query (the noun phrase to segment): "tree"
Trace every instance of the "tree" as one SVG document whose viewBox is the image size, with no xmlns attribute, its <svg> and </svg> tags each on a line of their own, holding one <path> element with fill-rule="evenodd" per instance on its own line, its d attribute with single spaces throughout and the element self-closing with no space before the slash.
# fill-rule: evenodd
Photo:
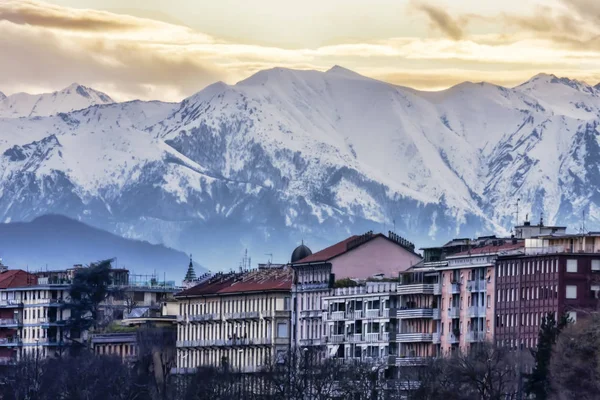
<svg viewBox="0 0 600 400">
<path fill-rule="evenodd" d="M 576 324 L 569 324 L 561 333 L 552 352 L 549 368 L 549 380 L 552 384 L 549 399 L 558 400 L 569 400 L 573 399 L 584 400 L 598 399 L 600 391 L 600 314 L 594 312 L 584 318 L 579 318 Z"/>
<path fill-rule="evenodd" d="M 175 366 L 176 362 L 176 330 L 169 327 L 155 327 L 150 326 L 140 328 L 137 333 L 138 359 L 136 363 L 138 374 L 143 377 L 147 378 L 147 385 L 152 387 L 152 391 L 158 399 L 167 399 L 169 395 L 169 391 L 172 376 L 171 371 Z"/>
<path fill-rule="evenodd" d="M 70 333 L 71 340 L 80 338 L 83 333 L 97 326 L 100 304 L 106 300 L 111 292 L 110 286 L 112 282 L 110 273 L 111 267 L 110 261 L 106 260 L 93 264 L 86 268 L 79 269 L 75 274 L 74 278 L 69 290 L 69 299 L 68 306 L 71 313 L 67 323 L 67 328 Z"/>
<path fill-rule="evenodd" d="M 531 353 L 534 359 L 534 367 L 532 372 L 526 376 L 525 391 L 528 396 L 532 396 L 538 400 L 544 400 L 548 399 L 551 389 L 551 383 L 549 374 L 549 370 L 552 352 L 560 333 L 567 325 L 569 321 L 566 315 L 561 316 L 560 320 L 556 321 L 553 313 L 548 313 L 542 320 L 538 336 L 538 343 L 536 349 L 532 349 Z"/>
</svg>

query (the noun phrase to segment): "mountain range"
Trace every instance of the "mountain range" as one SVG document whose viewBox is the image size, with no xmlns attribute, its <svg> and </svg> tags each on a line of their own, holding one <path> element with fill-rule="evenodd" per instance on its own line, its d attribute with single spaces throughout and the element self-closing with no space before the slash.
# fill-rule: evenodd
<svg viewBox="0 0 600 400">
<path fill-rule="evenodd" d="M 0 225 L 0 249 L 3 262 L 13 268 L 27 269 L 31 271 L 68 268 L 76 264 L 87 264 L 106 259 L 113 259 L 113 266 L 130 269 L 130 274 L 150 274 L 156 272 L 158 280 L 162 281 L 168 270 L 167 279 L 179 279 L 181 271 L 185 272 L 190 261 L 189 256 L 182 252 L 159 245 L 137 240 L 127 239 L 59 215 L 46 215 L 29 222 L 14 222 Z M 199 274 L 205 271 L 201 265 L 194 263 L 195 271 Z"/>
<path fill-rule="evenodd" d="M 600 145 L 598 141 L 600 117 L 600 86 L 540 73 L 514 89 L 486 83 L 463 83 L 443 91 L 425 92 L 374 80 L 337 66 L 325 72 L 281 69 L 264 70 L 234 85 L 218 82 L 177 103 L 131 101 L 117 104 L 104 94 L 76 84 L 33 102 L 12 94 L 0 102 L 0 221 L 28 221 L 45 214 L 62 214 L 128 238 L 141 239 L 194 253 L 198 260 L 212 269 L 235 269 L 245 247 L 258 261 L 273 253 L 276 261 L 286 261 L 294 246 L 302 239 L 316 249 L 352 234 L 393 229 L 418 245 L 438 244 L 452 237 L 493 233 L 508 234 L 515 221 L 517 198 L 521 217 L 543 218 L 546 224 L 563 224 L 578 229 L 584 213 L 586 228 L 600 227 Z"/>
</svg>

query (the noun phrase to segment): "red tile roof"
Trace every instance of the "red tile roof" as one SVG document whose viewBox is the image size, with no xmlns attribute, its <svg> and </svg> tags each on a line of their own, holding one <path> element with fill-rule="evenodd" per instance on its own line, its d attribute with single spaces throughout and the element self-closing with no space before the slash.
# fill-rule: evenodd
<svg viewBox="0 0 600 400">
<path fill-rule="evenodd" d="M 205 282 L 201 283 L 196 286 L 181 292 L 174 296 L 178 297 L 212 295 L 222 295 L 240 293 L 271 291 L 290 291 L 292 284 L 292 270 L 286 267 L 270 267 L 272 268 L 254 270 L 242 273 L 219 274 Z"/>
<path fill-rule="evenodd" d="M 368 234 L 359 236 L 355 235 L 324 249 L 302 259 L 293 264 L 300 264 L 320 262 L 324 262 L 330 260 L 357 248 L 377 238 L 383 238 L 395 244 L 416 255 L 416 253 L 396 241 L 381 233 L 376 234 Z M 356 241 L 355 244 L 351 242 Z"/>
<path fill-rule="evenodd" d="M 0 274 L 0 289 L 13 288 L 17 287 L 30 286 L 37 284 L 37 277 L 34 275 L 22 270 L 8 270 Z"/>
<path fill-rule="evenodd" d="M 348 251 L 348 243 L 358 238 L 360 236 L 354 235 L 344 240 L 326 248 L 300 260 L 295 263 L 296 264 L 318 262 L 323 262 L 331 259 L 341 255 Z"/>
<path fill-rule="evenodd" d="M 520 242 L 515 244 L 512 243 L 508 243 L 501 245 L 496 246 L 492 245 L 482 246 L 484 247 L 473 248 L 470 250 L 454 254 L 453 254 L 447 258 L 450 258 L 468 255 L 493 254 L 503 251 L 512 250 L 524 247 L 524 242 Z"/>
</svg>

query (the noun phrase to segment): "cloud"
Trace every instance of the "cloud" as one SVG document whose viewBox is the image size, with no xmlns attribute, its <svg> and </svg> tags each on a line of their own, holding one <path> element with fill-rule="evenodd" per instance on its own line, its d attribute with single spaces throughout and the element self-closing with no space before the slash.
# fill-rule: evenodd
<svg viewBox="0 0 600 400">
<path fill-rule="evenodd" d="M 412 4 L 414 8 L 425 13 L 429 19 L 432 26 L 439 30 L 449 37 L 455 40 L 461 40 L 464 36 L 464 32 L 461 26 L 463 21 L 462 22 L 449 15 L 445 10 L 423 2 L 413 2 Z"/>
<path fill-rule="evenodd" d="M 541 70 L 577 78 L 587 72 L 579 67 L 585 63 L 588 72 L 600 70 L 600 52 L 593 48 L 593 13 L 584 20 L 576 9 L 553 9 L 534 25 L 528 26 L 528 16 L 501 16 L 506 26 L 511 28 L 507 32 L 475 35 L 464 32 L 461 27 L 478 16 L 466 15 L 453 18 L 444 11 L 421 3 L 414 3 L 448 37 L 438 38 L 403 37 L 335 43 L 320 47 L 292 48 L 237 43 L 210 36 L 183 26 L 147 19 L 91 10 L 78 10 L 31 1 L 0 1 L 0 54 L 7 55 L 0 64 L 0 90 L 7 94 L 19 91 L 60 89 L 75 81 L 102 90 L 118 100 L 143 99 L 179 100 L 218 80 L 234 83 L 260 70 L 279 66 L 291 68 L 325 70 L 338 63 L 369 76 L 423 89 L 440 89 L 468 79 L 479 79 L 501 84 L 511 84 L 525 80 Z M 568 34 L 572 21 L 585 21 L 579 27 L 585 35 Z M 557 25 L 555 18 L 574 18 Z"/>
<path fill-rule="evenodd" d="M 0 3 L 0 21 L 3 20 L 18 24 L 24 24 L 61 29 L 92 31 L 121 30 L 128 30 L 139 29 L 145 26 L 142 20 L 133 17 L 117 15 L 99 11 L 91 10 L 70 9 L 49 4 L 26 0 L 6 0 Z"/>
</svg>

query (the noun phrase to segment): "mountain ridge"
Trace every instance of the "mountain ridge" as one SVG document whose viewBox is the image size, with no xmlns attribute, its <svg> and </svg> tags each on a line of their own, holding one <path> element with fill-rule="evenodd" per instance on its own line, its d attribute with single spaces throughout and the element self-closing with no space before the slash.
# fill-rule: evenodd
<svg viewBox="0 0 600 400">
<path fill-rule="evenodd" d="M 260 253 L 277 253 L 283 258 L 301 236 L 318 246 L 350 234 L 393 227 L 413 241 L 428 244 L 455 236 L 491 233 L 508 234 L 513 223 L 516 199 L 521 197 L 520 214 L 544 215 L 547 222 L 575 225 L 584 210 L 591 226 L 600 225 L 596 171 L 600 162 L 597 136 L 600 111 L 600 90 L 577 81 L 541 73 L 513 89 L 487 83 L 463 83 L 439 92 L 418 91 L 365 77 L 337 65 L 325 72 L 276 68 L 259 72 L 233 85 L 217 82 L 178 103 L 140 102 L 104 104 L 47 117 L 0 119 L 0 130 L 7 133 L 0 143 L 0 220 L 27 220 L 46 213 L 62 213 L 126 237 L 139 238 L 204 255 L 209 263 L 233 264 L 246 246 Z M 226 261 L 219 254 L 226 242 L 234 249 Z M 43 147 L 41 140 L 53 135 L 56 140 Z"/>
</svg>

